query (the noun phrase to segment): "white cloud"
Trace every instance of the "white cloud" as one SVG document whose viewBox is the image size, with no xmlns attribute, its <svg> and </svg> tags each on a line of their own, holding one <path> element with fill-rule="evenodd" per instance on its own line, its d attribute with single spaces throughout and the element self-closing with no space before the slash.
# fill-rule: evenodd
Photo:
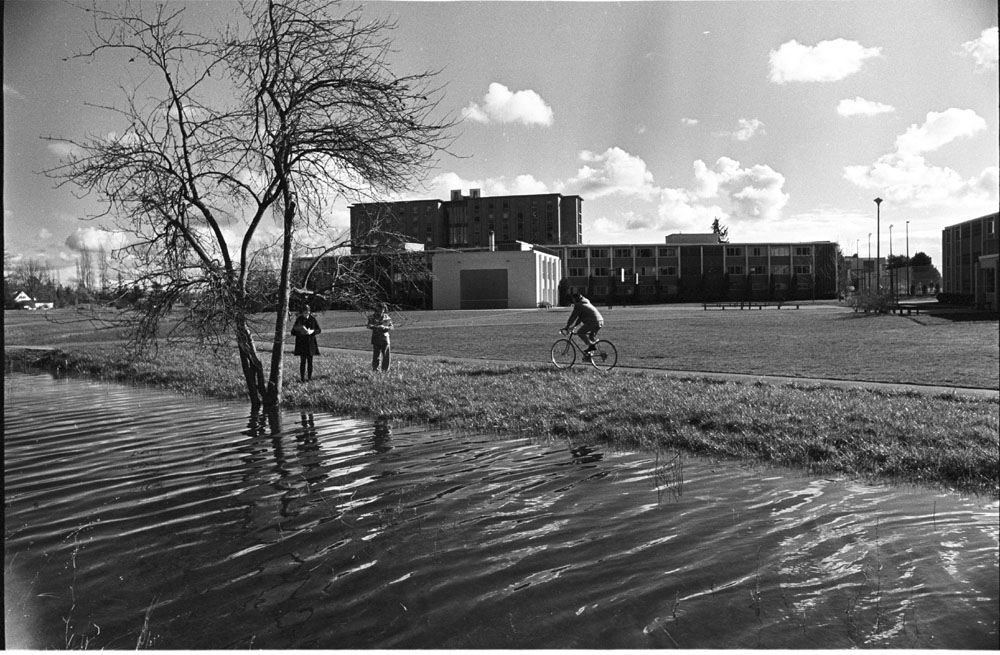
<svg viewBox="0 0 1000 655">
<path fill-rule="evenodd" d="M 769 55 L 770 69 L 770 81 L 777 84 L 783 84 L 789 82 L 823 82 L 838 81 L 858 72 L 866 59 L 880 56 L 882 50 L 878 47 L 866 48 L 857 42 L 843 39 L 820 41 L 814 46 L 803 45 L 794 40 L 784 43 L 776 50 L 772 50 Z"/>
<path fill-rule="evenodd" d="M 85 152 L 82 148 L 71 143 L 63 141 L 54 141 L 47 144 L 46 149 L 55 155 L 60 159 L 83 156 Z"/>
<path fill-rule="evenodd" d="M 578 157 L 586 164 L 579 169 L 577 174 L 566 185 L 582 195 L 596 198 L 613 194 L 652 196 L 658 191 L 653 184 L 653 176 L 642 159 L 632 155 L 617 147 L 611 147 L 603 153 L 597 154 L 590 151 L 582 151 Z"/>
<path fill-rule="evenodd" d="M 931 165 L 921 155 L 902 153 L 893 153 L 882 156 L 872 165 L 849 166 L 844 169 L 844 178 L 861 188 L 878 192 L 890 203 L 912 207 L 957 206 L 975 207 L 986 204 L 995 205 L 998 199 L 998 167 L 988 167 L 972 177 L 964 178 L 953 169 Z"/>
<path fill-rule="evenodd" d="M 7 84 L 8 83 L 3 83 L 3 97 L 8 98 L 19 100 L 24 100 L 25 98 L 23 94 L 13 87 Z"/>
<path fill-rule="evenodd" d="M 847 117 L 860 115 L 865 116 L 871 116 L 886 113 L 896 112 L 893 106 L 865 99 L 858 96 L 853 99 L 842 99 L 838 104 L 837 109 L 837 113 L 841 116 Z"/>
<path fill-rule="evenodd" d="M 473 101 L 462 112 L 463 118 L 474 122 L 485 123 L 521 123 L 527 125 L 543 125 L 548 126 L 553 123 L 553 111 L 534 90 L 526 90 L 511 92 L 505 85 L 495 82 L 490 84 L 481 106 Z"/>
<path fill-rule="evenodd" d="M 984 70 L 995 70 L 998 66 L 998 27 L 994 26 L 983 30 L 979 39 L 973 40 L 962 44 L 962 48 L 965 55 L 972 57 L 976 63 L 977 69 Z"/>
<path fill-rule="evenodd" d="M 505 195 L 521 195 L 547 193 L 551 192 L 547 185 L 528 174 L 517 175 L 512 179 L 504 178 L 489 178 L 477 180 L 467 180 L 453 172 L 439 174 L 430 180 L 426 192 L 414 194 L 408 199 L 425 199 L 429 197 L 447 200 L 453 190 L 461 190 L 466 196 L 471 189 L 479 189 L 482 196 Z"/>
<path fill-rule="evenodd" d="M 38 238 L 41 240 L 47 240 L 52 237 L 52 232 L 45 228 L 41 228 L 37 234 Z"/>
<path fill-rule="evenodd" d="M 745 169 L 738 161 L 722 156 L 711 169 L 702 160 L 693 162 L 694 186 L 690 189 L 679 189 L 667 188 L 661 190 L 657 212 L 662 229 L 704 232 L 714 218 L 736 221 L 771 221 L 780 219 L 782 210 L 791 196 L 783 191 L 785 177 L 766 165 L 756 165 Z"/>
<path fill-rule="evenodd" d="M 998 167 L 991 166 L 970 177 L 964 177 L 955 170 L 930 164 L 922 154 L 936 150 L 957 139 L 971 136 L 987 128 L 985 121 L 973 111 L 951 108 L 943 112 L 929 112 L 923 125 L 911 125 L 904 134 L 896 138 L 896 151 L 883 155 L 872 165 L 856 165 L 845 167 L 843 177 L 860 188 L 877 191 L 889 202 L 914 207 L 949 206 L 976 207 L 989 204 L 995 205 L 1000 194 L 998 186 Z"/>
<path fill-rule="evenodd" d="M 686 126 L 694 126 L 699 124 L 699 120 L 694 118 L 689 118 L 685 117 L 681 119 L 682 124 Z"/>
<path fill-rule="evenodd" d="M 764 134 L 763 123 L 756 118 L 748 119 L 741 118 L 738 122 L 739 128 L 733 134 L 733 138 L 740 141 L 746 141 L 759 133 Z"/>
<path fill-rule="evenodd" d="M 911 125 L 903 135 L 896 138 L 896 150 L 901 153 L 918 153 L 932 151 L 958 138 L 970 136 L 986 128 L 986 121 L 972 110 L 965 109 L 950 108 L 943 112 L 929 112 L 923 125 Z"/>
<path fill-rule="evenodd" d="M 127 238 L 123 233 L 92 227 L 82 227 L 77 229 L 66 238 L 65 245 L 74 251 L 79 252 L 85 250 L 96 252 L 102 248 L 109 254 L 127 244 Z"/>
</svg>

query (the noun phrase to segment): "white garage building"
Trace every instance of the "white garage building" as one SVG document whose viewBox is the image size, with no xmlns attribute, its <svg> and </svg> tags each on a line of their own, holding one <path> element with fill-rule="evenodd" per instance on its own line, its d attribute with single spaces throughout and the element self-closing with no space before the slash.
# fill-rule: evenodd
<svg viewBox="0 0 1000 655">
<path fill-rule="evenodd" d="M 557 289 L 560 277 L 560 259 L 557 255 L 543 251 L 527 243 L 516 242 L 516 251 L 506 244 L 504 250 L 484 250 L 434 251 L 431 263 L 434 276 L 433 291 L 433 310 L 457 309 L 507 309 L 536 308 L 543 304 L 555 305 L 557 301 Z"/>
</svg>

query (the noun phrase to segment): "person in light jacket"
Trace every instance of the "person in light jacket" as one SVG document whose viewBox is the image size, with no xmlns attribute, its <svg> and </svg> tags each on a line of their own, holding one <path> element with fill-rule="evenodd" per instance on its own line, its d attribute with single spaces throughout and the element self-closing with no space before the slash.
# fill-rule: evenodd
<svg viewBox="0 0 1000 655">
<path fill-rule="evenodd" d="M 313 367 L 313 357 L 319 354 L 319 350 L 316 336 L 322 331 L 315 316 L 311 314 L 311 309 L 309 305 L 305 305 L 295 321 L 291 331 L 295 338 L 295 346 L 293 354 L 300 356 L 300 381 L 304 382 L 312 379 Z"/>
<path fill-rule="evenodd" d="M 372 371 L 378 370 L 381 358 L 381 371 L 389 371 L 391 359 L 390 341 L 389 332 L 394 328 L 392 320 L 388 313 L 387 306 L 383 303 L 380 308 L 369 317 L 367 327 L 372 331 L 371 342 L 373 348 Z"/>
</svg>

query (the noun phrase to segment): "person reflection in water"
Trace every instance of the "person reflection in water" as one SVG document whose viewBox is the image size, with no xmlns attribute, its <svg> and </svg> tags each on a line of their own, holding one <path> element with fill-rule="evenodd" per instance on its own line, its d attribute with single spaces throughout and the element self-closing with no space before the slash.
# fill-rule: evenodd
<svg viewBox="0 0 1000 655">
<path fill-rule="evenodd" d="M 381 368 L 384 372 L 389 370 L 391 357 L 389 333 L 394 327 L 388 312 L 386 304 L 383 303 L 380 308 L 369 317 L 367 326 L 372 332 L 371 342 L 373 349 L 372 370 L 377 371 L 379 367 L 379 361 L 381 357 Z"/>
<path fill-rule="evenodd" d="M 382 454 L 388 452 L 393 448 L 391 444 L 391 429 L 387 418 L 380 417 L 375 421 L 372 439 L 372 449 L 376 452 Z"/>
<path fill-rule="evenodd" d="M 311 312 L 310 305 L 305 305 L 300 314 L 296 319 L 291 332 L 296 337 L 294 354 L 300 356 L 300 381 L 304 382 L 312 379 L 313 367 L 313 357 L 319 354 L 318 344 L 315 336 L 322 332 L 318 322 Z"/>
</svg>

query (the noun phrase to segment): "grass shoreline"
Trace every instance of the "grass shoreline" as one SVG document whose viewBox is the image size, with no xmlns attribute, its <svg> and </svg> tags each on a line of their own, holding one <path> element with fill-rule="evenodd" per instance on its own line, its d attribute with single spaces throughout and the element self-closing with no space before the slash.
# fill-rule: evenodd
<svg viewBox="0 0 1000 655">
<path fill-rule="evenodd" d="M 300 409 L 510 435 L 580 440 L 623 449 L 676 449 L 698 455 L 798 468 L 815 475 L 839 475 L 884 483 L 911 483 L 1000 498 L 1000 449 L 997 399 L 966 398 L 959 395 L 840 388 L 813 384 L 720 381 L 711 379 L 679 378 L 643 371 L 601 375 L 582 367 L 560 372 L 533 364 L 441 361 L 432 357 L 397 360 L 390 374 L 372 374 L 366 353 L 317 357 L 314 381 L 304 384 L 297 382 L 297 359 L 286 357 L 284 409 Z M 154 360 L 130 361 L 112 344 L 43 351 L 5 350 L 5 370 L 41 369 L 245 402 L 238 364 L 232 354 L 165 346 Z"/>
</svg>

